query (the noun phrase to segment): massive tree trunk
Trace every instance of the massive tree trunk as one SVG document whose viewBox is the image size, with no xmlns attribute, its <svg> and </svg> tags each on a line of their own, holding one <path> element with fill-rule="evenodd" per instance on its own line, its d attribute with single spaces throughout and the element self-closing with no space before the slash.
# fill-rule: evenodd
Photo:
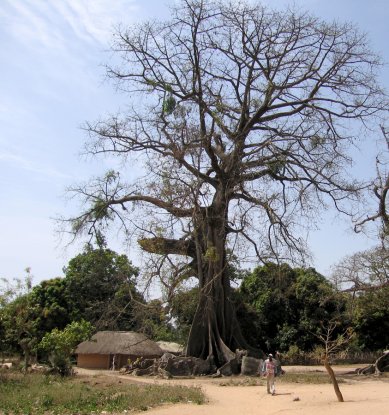
<svg viewBox="0 0 389 415">
<path fill-rule="evenodd" d="M 228 262 L 226 256 L 227 216 L 228 205 L 225 201 L 225 192 L 217 192 L 211 206 L 203 210 L 195 239 L 197 256 L 196 254 L 197 271 L 199 279 L 199 300 L 189 336 L 187 346 L 187 355 L 205 359 L 212 356 L 219 367 L 233 358 L 236 349 L 248 347 L 242 335 L 231 298 L 230 276 L 228 274 Z"/>
<path fill-rule="evenodd" d="M 187 355 L 205 359 L 212 356 L 217 366 L 220 366 L 235 357 L 234 351 L 239 348 L 247 349 L 247 345 L 243 337 L 235 313 L 234 307 L 229 296 L 230 289 L 228 279 L 222 276 L 212 276 L 208 273 L 209 278 L 205 279 L 204 284 L 200 289 L 200 296 L 199 301 L 192 325 L 188 340 L 187 349 Z"/>
</svg>

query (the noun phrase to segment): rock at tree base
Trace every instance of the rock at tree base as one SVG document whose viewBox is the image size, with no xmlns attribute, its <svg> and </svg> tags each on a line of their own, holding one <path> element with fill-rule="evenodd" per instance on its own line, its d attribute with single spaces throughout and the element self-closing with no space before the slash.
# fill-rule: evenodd
<svg viewBox="0 0 389 415">
<path fill-rule="evenodd" d="M 260 373 L 260 369 L 262 366 L 263 360 L 261 359 L 257 359 L 253 357 L 245 356 L 243 356 L 242 360 L 241 373 L 242 375 L 251 376 L 256 376 Z"/>
<path fill-rule="evenodd" d="M 385 351 L 383 355 L 379 358 L 377 360 L 375 364 L 376 370 L 376 372 L 380 373 L 385 372 L 389 372 L 389 351 Z"/>
<path fill-rule="evenodd" d="M 179 377 L 206 376 L 210 375 L 219 376 L 229 376 L 242 374 L 249 376 L 258 376 L 262 362 L 262 359 L 246 355 L 248 351 L 242 350 L 238 350 L 232 359 L 219 368 L 216 367 L 212 355 L 205 360 L 193 357 L 176 356 L 170 353 L 165 353 L 160 359 L 145 359 L 139 358 L 127 366 L 125 371 L 135 376 L 160 376 L 164 378 Z"/>
<path fill-rule="evenodd" d="M 378 375 L 385 372 L 389 372 L 389 350 L 385 350 L 387 351 L 384 351 L 383 355 L 378 358 L 375 363 L 368 366 L 360 369 L 356 369 L 357 374 L 369 375 L 370 374 L 376 374 Z"/>
</svg>

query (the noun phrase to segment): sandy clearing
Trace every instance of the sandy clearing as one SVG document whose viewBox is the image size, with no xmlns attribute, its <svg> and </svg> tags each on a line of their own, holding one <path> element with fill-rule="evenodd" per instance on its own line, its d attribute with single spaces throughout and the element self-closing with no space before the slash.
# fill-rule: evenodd
<svg viewBox="0 0 389 415">
<path fill-rule="evenodd" d="M 151 415 L 235 415 L 242 414 L 247 415 L 262 414 L 271 415 L 275 414 L 298 415 L 389 415 L 389 381 L 370 379 L 339 385 L 346 402 L 338 403 L 331 384 L 311 385 L 291 383 L 276 383 L 276 396 L 267 395 L 265 386 L 220 386 L 220 383 L 225 383 L 226 379 L 208 379 L 200 378 L 185 380 L 162 380 L 150 378 L 141 378 L 111 373 L 123 380 L 135 381 L 140 383 L 175 384 L 200 387 L 205 393 L 209 401 L 206 405 L 181 404 L 164 406 L 146 411 Z M 344 371 L 343 367 L 338 371 Z"/>
</svg>

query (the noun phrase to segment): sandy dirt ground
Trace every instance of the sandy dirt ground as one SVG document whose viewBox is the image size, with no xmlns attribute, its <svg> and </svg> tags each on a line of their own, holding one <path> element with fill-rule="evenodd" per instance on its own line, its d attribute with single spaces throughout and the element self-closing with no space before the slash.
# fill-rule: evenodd
<svg viewBox="0 0 389 415">
<path fill-rule="evenodd" d="M 338 402 L 333 388 L 331 384 L 312 385 L 293 383 L 276 382 L 276 396 L 266 394 L 266 386 L 221 386 L 229 383 L 229 379 L 208 379 L 204 378 L 166 381 L 157 379 L 132 377 L 110 372 L 114 376 L 118 376 L 122 379 L 130 382 L 149 383 L 163 383 L 184 385 L 200 387 L 207 397 L 208 403 L 204 405 L 186 404 L 168 405 L 146 411 L 151 415 L 247 415 L 262 414 L 271 415 L 275 414 L 300 415 L 389 415 L 389 379 L 366 378 L 362 380 L 350 380 L 340 386 L 345 402 Z M 300 369 L 286 368 L 290 371 L 302 370 Z M 239 378 L 234 378 L 235 383 Z"/>
</svg>

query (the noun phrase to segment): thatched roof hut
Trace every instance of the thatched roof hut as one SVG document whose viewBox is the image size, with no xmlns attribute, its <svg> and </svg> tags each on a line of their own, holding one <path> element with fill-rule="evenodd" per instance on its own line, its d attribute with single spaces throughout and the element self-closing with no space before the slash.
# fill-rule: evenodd
<svg viewBox="0 0 389 415">
<path fill-rule="evenodd" d="M 80 343 L 76 349 L 77 359 L 77 366 L 86 368 L 117 369 L 126 365 L 129 359 L 134 360 L 140 357 L 149 358 L 156 358 L 161 356 L 163 352 L 159 346 L 153 341 L 149 339 L 143 334 L 133 332 L 115 331 L 101 331 L 93 335 L 90 340 Z"/>
</svg>

